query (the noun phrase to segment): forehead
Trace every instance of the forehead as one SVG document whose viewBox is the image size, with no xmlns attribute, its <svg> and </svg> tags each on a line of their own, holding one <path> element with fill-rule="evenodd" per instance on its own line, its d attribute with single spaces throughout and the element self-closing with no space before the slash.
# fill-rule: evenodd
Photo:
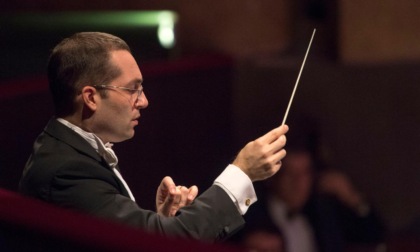
<svg viewBox="0 0 420 252">
<path fill-rule="evenodd" d="M 137 84 L 141 84 L 143 77 L 135 59 L 134 58 L 131 53 L 125 50 L 117 50 L 110 53 L 110 60 L 115 66 L 119 68 L 121 72 L 120 76 L 116 78 L 113 82 L 122 85 L 133 82 Z"/>
</svg>

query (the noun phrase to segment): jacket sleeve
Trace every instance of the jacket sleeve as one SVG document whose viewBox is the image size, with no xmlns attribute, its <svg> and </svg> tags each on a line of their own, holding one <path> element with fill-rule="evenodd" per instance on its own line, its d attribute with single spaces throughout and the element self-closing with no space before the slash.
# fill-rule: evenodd
<svg viewBox="0 0 420 252">
<path fill-rule="evenodd" d="M 111 219 L 135 227 L 141 228 L 148 231 L 163 234 L 169 236 L 186 237 L 209 241 L 219 241 L 227 238 L 243 226 L 244 220 L 230 198 L 223 189 L 214 185 L 204 192 L 189 206 L 180 209 L 175 217 L 163 217 L 152 211 L 142 209 L 128 197 L 122 194 L 123 189 L 112 171 L 100 165 L 85 161 L 77 163 L 73 162 L 65 162 L 65 166 L 57 170 L 52 180 L 48 201 L 69 208 L 77 209 L 102 218 Z"/>
</svg>

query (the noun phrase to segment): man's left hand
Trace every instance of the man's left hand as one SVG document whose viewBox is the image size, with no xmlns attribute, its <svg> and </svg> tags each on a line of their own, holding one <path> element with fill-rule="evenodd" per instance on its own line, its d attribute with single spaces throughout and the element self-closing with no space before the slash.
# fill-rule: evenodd
<svg viewBox="0 0 420 252">
<path fill-rule="evenodd" d="M 158 188 L 156 196 L 156 203 L 157 213 L 163 216 L 171 217 L 175 215 L 180 208 L 191 204 L 198 194 L 198 190 L 197 186 L 192 186 L 188 188 L 184 186 L 176 186 L 171 177 L 166 176 L 162 181 Z"/>
</svg>

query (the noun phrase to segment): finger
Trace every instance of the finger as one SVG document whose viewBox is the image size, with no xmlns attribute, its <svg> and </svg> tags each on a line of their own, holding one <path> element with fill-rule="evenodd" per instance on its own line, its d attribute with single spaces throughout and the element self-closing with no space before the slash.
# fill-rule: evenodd
<svg viewBox="0 0 420 252">
<path fill-rule="evenodd" d="M 268 161 L 269 162 L 269 166 L 266 167 L 265 171 L 266 175 L 265 177 L 267 178 L 272 176 L 280 170 L 282 163 L 282 161 L 281 160 L 286 156 L 286 152 L 283 148 L 282 150 L 272 155 Z"/>
<path fill-rule="evenodd" d="M 158 213 L 164 216 L 174 216 L 178 208 L 179 208 L 178 205 L 180 201 L 180 190 L 177 190 L 175 187 L 175 193 L 173 194 L 168 194 L 162 201 L 157 204 L 157 207 Z"/>
<path fill-rule="evenodd" d="M 156 197 L 156 208 L 158 212 L 166 216 L 170 214 L 171 205 L 174 200 L 174 195 L 176 194 L 175 185 L 171 177 L 167 176 L 162 179 L 162 180 L 157 190 Z"/>
<path fill-rule="evenodd" d="M 176 187 L 174 182 L 172 178 L 168 176 L 164 177 L 164 178 L 161 183 L 162 187 L 162 189 L 167 190 L 170 194 L 174 194 L 176 193 L 175 188 Z"/>
<path fill-rule="evenodd" d="M 277 163 L 281 162 L 282 159 L 285 158 L 285 157 L 287 153 L 285 149 L 281 149 L 281 150 L 273 154 L 272 159 L 273 163 Z"/>
<path fill-rule="evenodd" d="M 175 194 L 173 194 L 173 196 L 170 202 L 172 205 L 177 206 L 180 204 L 182 195 L 181 186 L 177 186 L 175 189 Z"/>
<path fill-rule="evenodd" d="M 280 151 L 285 147 L 287 140 L 287 139 L 285 135 L 281 135 L 279 138 L 272 142 L 269 146 L 274 154 Z"/>
<path fill-rule="evenodd" d="M 188 191 L 187 203 L 185 204 L 190 205 L 192 203 L 197 196 L 198 194 L 198 187 L 194 185 L 195 186 L 191 186 L 188 190 Z"/>
<path fill-rule="evenodd" d="M 287 125 L 282 125 L 270 131 L 258 139 L 266 143 L 271 143 L 275 141 L 281 136 L 287 133 L 289 129 Z"/>
<path fill-rule="evenodd" d="M 187 204 L 187 200 L 189 191 L 187 187 L 183 186 L 181 186 L 179 187 L 180 193 L 179 208 L 180 208 L 186 205 Z"/>
<path fill-rule="evenodd" d="M 175 190 L 175 194 L 171 195 L 173 196 L 168 197 L 164 204 L 164 209 L 169 212 L 169 216 L 175 216 L 180 207 L 181 197 L 181 191 L 179 187 L 176 187 Z"/>
<path fill-rule="evenodd" d="M 265 168 L 260 170 L 259 173 L 253 180 L 254 181 L 264 180 L 272 176 L 278 172 L 279 171 L 282 164 L 282 163 L 283 162 L 279 161 L 277 162 L 265 167 Z"/>
<path fill-rule="evenodd" d="M 271 156 L 271 160 L 273 161 L 277 158 L 276 162 L 284 158 L 284 157 L 286 153 L 284 149 L 284 148 L 286 144 L 287 140 L 285 135 L 281 135 L 280 137 L 270 144 L 266 145 L 265 148 L 265 154 L 266 152 L 268 156 Z M 272 156 L 273 154 L 274 156 L 274 157 Z"/>
<path fill-rule="evenodd" d="M 156 202 L 157 204 L 161 204 L 165 201 L 167 197 L 173 195 L 175 192 L 175 185 L 171 177 L 167 176 L 163 178 L 157 190 L 156 198 Z"/>
</svg>

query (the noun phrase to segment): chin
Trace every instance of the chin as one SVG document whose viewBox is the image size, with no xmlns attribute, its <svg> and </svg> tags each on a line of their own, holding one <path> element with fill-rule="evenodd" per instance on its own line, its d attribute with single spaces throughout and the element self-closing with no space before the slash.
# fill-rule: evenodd
<svg viewBox="0 0 420 252">
<path fill-rule="evenodd" d="M 115 143 L 123 142 L 132 138 L 133 138 L 134 134 L 129 134 L 131 135 L 127 135 L 121 136 L 117 138 L 116 138 L 112 141 L 110 142 Z"/>
<path fill-rule="evenodd" d="M 126 135 L 126 139 L 124 140 L 128 140 L 134 137 L 135 133 L 133 129 L 129 134 Z"/>
</svg>

